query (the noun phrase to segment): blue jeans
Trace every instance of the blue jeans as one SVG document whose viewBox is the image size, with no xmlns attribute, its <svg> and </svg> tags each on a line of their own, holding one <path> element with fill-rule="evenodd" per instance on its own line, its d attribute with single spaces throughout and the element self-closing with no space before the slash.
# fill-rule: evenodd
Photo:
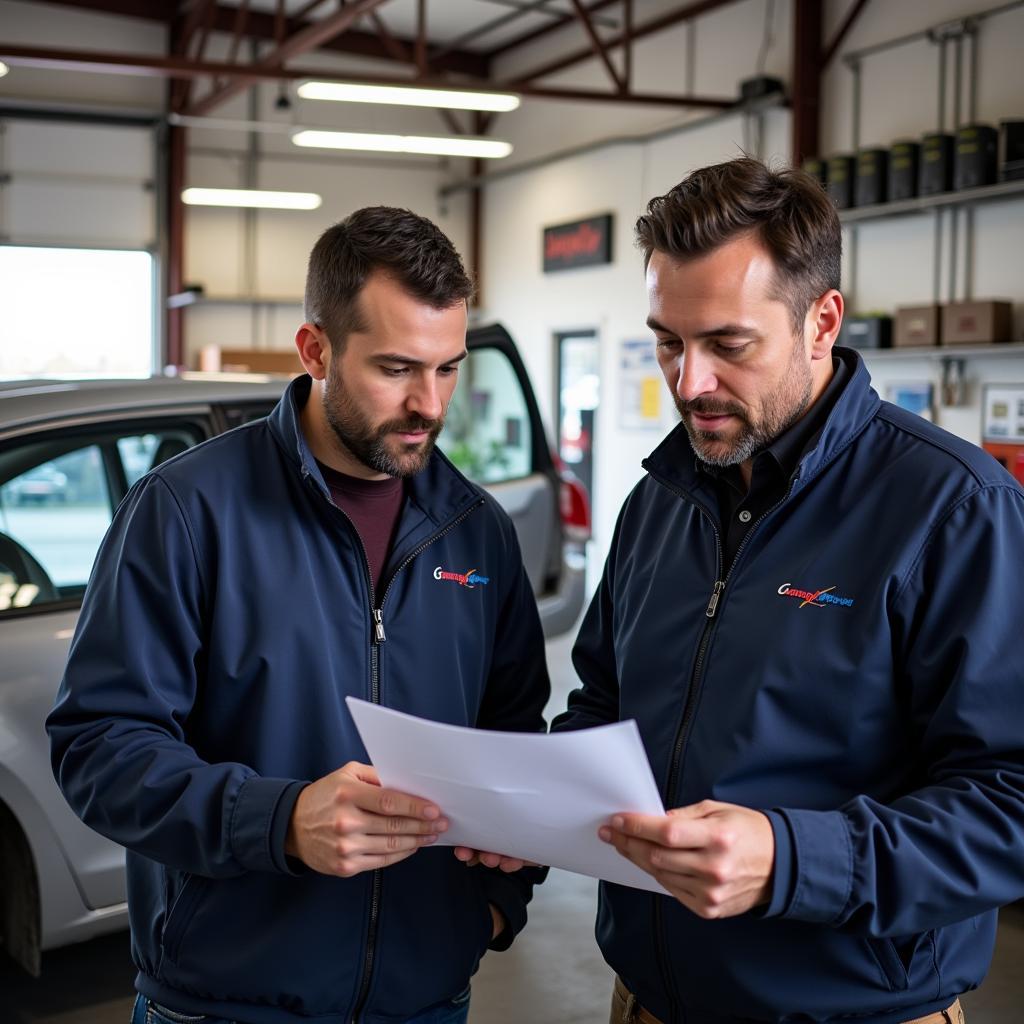
<svg viewBox="0 0 1024 1024">
<path fill-rule="evenodd" d="M 237 1022 L 218 1017 L 181 1013 L 154 1003 L 140 994 L 136 997 L 130 1024 L 237 1024 Z M 465 992 L 455 998 L 436 1005 L 408 1020 L 405 1024 L 467 1024 L 470 996 L 470 991 L 468 987 Z"/>
</svg>

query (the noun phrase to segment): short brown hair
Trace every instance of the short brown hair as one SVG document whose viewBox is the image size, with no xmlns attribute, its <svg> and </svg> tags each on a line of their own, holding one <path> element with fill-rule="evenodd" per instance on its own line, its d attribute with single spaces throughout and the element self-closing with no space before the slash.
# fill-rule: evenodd
<svg viewBox="0 0 1024 1024">
<path fill-rule="evenodd" d="M 348 334 L 355 330 L 365 329 L 358 303 L 359 293 L 372 273 L 379 270 L 388 273 L 413 296 L 437 309 L 446 309 L 469 298 L 473 292 L 473 285 L 453 244 L 433 222 L 406 209 L 377 206 L 360 209 L 322 233 L 310 254 L 304 298 L 304 319 L 324 330 L 336 350 L 343 346 Z"/>
<path fill-rule="evenodd" d="M 795 330 L 799 332 L 811 303 L 826 291 L 840 288 L 841 260 L 841 228 L 836 210 L 817 180 L 797 168 L 774 171 L 758 160 L 744 157 L 695 170 L 665 195 L 653 198 L 636 224 L 637 245 L 643 249 L 645 268 L 654 250 L 681 260 L 703 256 L 742 235 L 755 232 L 774 260 L 776 271 L 776 297 L 789 306 Z"/>
</svg>

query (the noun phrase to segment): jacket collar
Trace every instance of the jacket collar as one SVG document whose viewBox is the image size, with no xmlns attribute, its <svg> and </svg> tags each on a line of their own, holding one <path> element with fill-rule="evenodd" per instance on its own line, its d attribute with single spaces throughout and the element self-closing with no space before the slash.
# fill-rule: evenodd
<svg viewBox="0 0 1024 1024">
<path fill-rule="evenodd" d="M 436 447 L 427 465 L 420 473 L 408 479 L 407 492 L 410 499 L 436 524 L 440 525 L 480 500 L 480 491 L 465 478 Z M 268 416 L 268 422 L 272 433 L 282 448 L 286 456 L 303 478 L 308 478 L 329 500 L 330 494 L 301 428 L 300 413 L 311 393 L 312 379 L 304 373 L 290 382 L 277 405 Z"/>
<path fill-rule="evenodd" d="M 833 460 L 864 428 L 879 408 L 880 400 L 870 383 L 870 376 L 862 359 L 855 350 L 836 346 L 832 353 L 847 366 L 850 377 L 827 418 L 815 445 L 801 457 L 794 473 L 791 494 L 801 489 Z M 716 500 L 713 488 L 705 475 L 699 472 L 695 455 L 684 426 L 681 422 L 642 463 L 644 469 L 654 477 L 695 497 L 710 501 L 713 507 Z"/>
</svg>

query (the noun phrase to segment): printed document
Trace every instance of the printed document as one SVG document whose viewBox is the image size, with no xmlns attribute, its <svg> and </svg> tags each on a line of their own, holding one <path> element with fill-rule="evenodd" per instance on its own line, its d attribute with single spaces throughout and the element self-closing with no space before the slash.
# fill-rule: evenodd
<svg viewBox="0 0 1024 1024">
<path fill-rule="evenodd" d="M 436 723 L 350 697 L 346 699 L 361 737 L 384 786 L 436 802 L 451 825 L 439 838 L 438 845 L 461 846 L 510 856 L 657 893 L 666 892 L 655 879 L 598 838 L 597 829 L 619 811 L 661 815 L 665 812 L 634 720 L 576 731 L 552 734 L 496 732 Z"/>
</svg>

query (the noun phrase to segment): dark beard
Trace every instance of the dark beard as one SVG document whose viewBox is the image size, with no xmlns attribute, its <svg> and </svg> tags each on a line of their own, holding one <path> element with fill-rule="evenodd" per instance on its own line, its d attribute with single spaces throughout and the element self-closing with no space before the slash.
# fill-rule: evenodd
<svg viewBox="0 0 1024 1024">
<path fill-rule="evenodd" d="M 764 404 L 762 420 L 753 424 L 740 405 L 728 402 L 718 402 L 709 398 L 698 398 L 686 403 L 673 392 L 673 398 L 695 453 L 707 464 L 719 467 L 741 464 L 766 449 L 804 414 L 809 406 L 813 388 L 811 372 L 800 363 L 799 342 L 795 342 L 790 368 L 791 373 L 798 373 L 803 379 L 799 393 L 789 401 L 791 393 L 784 388 L 772 394 Z M 720 440 L 716 433 L 699 430 L 693 427 L 688 417 L 692 413 L 707 415 L 734 415 L 741 421 L 741 429 L 731 448 L 724 452 L 714 453 L 708 445 Z"/>
<path fill-rule="evenodd" d="M 324 408 L 326 419 L 342 446 L 359 461 L 376 472 L 399 478 L 413 476 L 425 468 L 444 424 L 444 420 L 426 420 L 420 417 L 388 421 L 377 426 L 370 424 L 356 408 L 338 373 L 332 368 L 327 377 L 324 394 Z M 408 444 L 400 445 L 405 450 L 395 453 L 387 444 L 389 435 L 398 432 L 414 432 L 427 431 L 428 437 L 417 445 Z"/>
</svg>

